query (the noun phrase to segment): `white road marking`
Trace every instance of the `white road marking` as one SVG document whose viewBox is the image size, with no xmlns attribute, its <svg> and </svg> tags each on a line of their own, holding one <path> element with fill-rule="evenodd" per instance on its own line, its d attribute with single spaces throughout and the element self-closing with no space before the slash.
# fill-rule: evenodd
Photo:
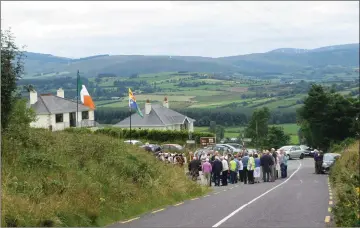
<svg viewBox="0 0 360 228">
<path fill-rule="evenodd" d="M 154 214 L 155 213 L 165 210 L 165 208 L 160 209 L 152 212 L 150 212 Z"/>
<path fill-rule="evenodd" d="M 138 219 L 141 217 L 135 217 L 137 218 L 130 219 L 126 221 L 121 222 L 122 224 L 127 223 Z"/>
<path fill-rule="evenodd" d="M 299 166 L 291 175 L 290 175 L 288 179 L 287 179 L 283 182 L 270 189 L 264 193 L 257 197 L 245 204 L 240 207 L 234 211 L 224 218 L 214 225 L 211 227 L 217 227 L 224 223 L 226 221 L 237 213 L 243 209 L 247 206 L 264 196 L 272 191 L 277 188 L 281 186 L 291 179 L 300 169 L 301 168 L 301 164 L 298 160 Z"/>
</svg>

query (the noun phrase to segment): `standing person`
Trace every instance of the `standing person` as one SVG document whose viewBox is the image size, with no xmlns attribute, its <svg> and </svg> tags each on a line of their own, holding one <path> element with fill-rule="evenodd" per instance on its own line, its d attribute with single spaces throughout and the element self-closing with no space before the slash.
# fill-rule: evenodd
<svg viewBox="0 0 360 228">
<path fill-rule="evenodd" d="M 243 166 L 242 160 L 240 156 L 239 161 L 239 172 L 238 170 L 239 174 L 239 181 L 242 182 L 244 181 Z"/>
<path fill-rule="evenodd" d="M 219 158 L 220 157 L 216 156 L 212 166 L 212 171 L 214 176 L 214 180 L 215 186 L 220 186 L 220 178 L 223 167 L 222 168 L 222 163 Z"/>
<path fill-rule="evenodd" d="M 238 155 L 236 155 L 234 159 L 236 163 L 236 170 L 235 179 L 235 183 L 238 183 L 238 176 L 240 165 L 240 161 L 238 159 Z"/>
<path fill-rule="evenodd" d="M 272 161 L 271 165 L 270 166 L 270 181 L 273 182 L 275 181 L 275 176 L 274 178 L 275 172 L 274 173 L 275 163 L 275 159 L 272 154 L 272 152 L 266 151 L 268 152 L 270 157 Z"/>
<path fill-rule="evenodd" d="M 277 178 L 276 166 L 277 164 L 277 154 L 274 148 L 272 148 L 271 151 L 272 151 L 272 155 L 274 158 L 273 173 L 273 180 L 275 181 Z"/>
<path fill-rule="evenodd" d="M 254 175 L 255 183 L 260 183 L 261 169 L 260 171 L 261 164 L 260 157 L 259 159 L 258 154 L 255 154 L 255 164 Z"/>
<path fill-rule="evenodd" d="M 236 174 L 237 174 L 236 168 L 237 164 L 234 158 L 231 158 L 231 160 L 229 164 L 230 166 L 230 183 L 233 184 L 235 183 Z"/>
<path fill-rule="evenodd" d="M 248 176 L 248 169 L 247 169 L 249 157 L 247 152 L 245 152 L 243 159 L 242 157 L 243 168 L 243 172 L 244 184 L 247 184 Z"/>
<path fill-rule="evenodd" d="M 229 169 L 228 163 L 224 157 L 224 156 L 221 157 L 222 163 L 222 186 L 227 186 L 227 181 Z"/>
<path fill-rule="evenodd" d="M 284 174 L 283 178 L 286 178 L 287 176 L 287 166 L 288 156 L 286 156 L 286 155 L 283 150 L 283 168 Z"/>
<path fill-rule="evenodd" d="M 209 162 L 209 158 L 206 158 L 206 159 L 202 166 L 202 171 L 204 176 L 205 182 L 205 184 L 211 186 L 211 178 L 212 166 Z"/>
<path fill-rule="evenodd" d="M 254 154 L 250 154 L 247 166 L 248 172 L 248 173 L 249 184 L 254 184 L 254 177 L 255 161 L 253 155 Z"/>
<path fill-rule="evenodd" d="M 315 174 L 319 174 L 320 172 L 321 166 L 319 167 L 320 162 L 319 164 L 319 162 L 321 158 L 320 157 L 320 153 L 316 148 L 315 151 L 314 155 L 315 167 Z"/>
<path fill-rule="evenodd" d="M 199 175 L 199 169 L 201 169 L 201 161 L 199 160 L 194 156 L 192 161 L 189 163 L 188 168 L 190 173 L 193 179 L 194 177 L 194 180 L 196 176 L 196 179 Z"/>
<path fill-rule="evenodd" d="M 269 182 L 270 175 L 271 171 L 272 160 L 271 156 L 270 156 L 268 151 L 262 156 L 261 157 L 260 162 L 262 167 L 263 173 L 264 182 Z"/>
</svg>

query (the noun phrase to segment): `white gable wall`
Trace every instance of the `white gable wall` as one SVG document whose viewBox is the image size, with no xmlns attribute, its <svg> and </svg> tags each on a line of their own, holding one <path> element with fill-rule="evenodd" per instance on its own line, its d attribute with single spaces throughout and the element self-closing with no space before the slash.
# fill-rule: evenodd
<svg viewBox="0 0 360 228">
<path fill-rule="evenodd" d="M 56 114 L 38 114 L 36 117 L 36 121 L 32 122 L 29 126 L 36 128 L 44 128 L 49 129 L 50 125 L 52 126 L 53 131 L 56 131 L 63 130 L 70 127 L 70 113 L 63 113 L 63 122 L 59 123 L 56 123 Z M 94 121 L 94 110 L 89 110 L 89 119 L 90 121 Z M 78 112 L 78 122 L 82 121 L 82 112 Z"/>
</svg>

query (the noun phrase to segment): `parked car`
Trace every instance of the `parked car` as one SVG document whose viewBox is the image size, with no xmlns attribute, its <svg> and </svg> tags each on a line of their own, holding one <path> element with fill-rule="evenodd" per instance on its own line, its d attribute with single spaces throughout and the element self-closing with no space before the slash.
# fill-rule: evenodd
<svg viewBox="0 0 360 228">
<path fill-rule="evenodd" d="M 141 141 L 137 140 L 128 140 L 124 141 L 124 143 L 133 145 L 142 146 L 143 144 Z"/>
<path fill-rule="evenodd" d="M 163 152 L 174 153 L 183 153 L 184 149 L 181 145 L 175 144 L 165 144 L 161 146 Z"/>
<path fill-rule="evenodd" d="M 312 152 L 311 148 L 305 145 L 300 145 L 300 147 L 303 152 L 305 156 L 311 156 L 311 152 Z"/>
<path fill-rule="evenodd" d="M 245 150 L 250 156 L 250 154 L 254 154 L 258 152 L 256 151 L 258 150 L 250 148 L 246 148 Z"/>
<path fill-rule="evenodd" d="M 216 145 L 213 146 L 209 148 L 214 151 L 218 151 L 219 153 L 219 154 L 223 155 L 228 152 L 228 148 L 224 146 Z"/>
<path fill-rule="evenodd" d="M 226 143 L 231 146 L 232 146 L 237 149 L 241 150 L 243 147 L 241 144 L 237 143 Z"/>
<path fill-rule="evenodd" d="M 305 156 L 304 151 L 299 147 L 301 146 L 291 145 L 287 145 L 289 146 L 284 146 L 279 149 L 279 150 L 283 149 L 285 153 L 289 160 L 292 159 L 296 158 L 303 159 Z"/>
<path fill-rule="evenodd" d="M 324 154 L 322 166 L 322 171 L 323 173 L 327 173 L 329 172 L 331 167 L 333 166 L 335 162 L 341 155 L 337 153 L 328 153 Z"/>
<path fill-rule="evenodd" d="M 139 146 L 147 151 L 152 152 L 162 151 L 161 150 L 161 149 L 160 145 L 154 144 L 146 144 L 144 145 Z"/>
<path fill-rule="evenodd" d="M 216 146 L 221 146 L 225 147 L 231 151 L 229 152 L 236 153 L 237 153 L 241 151 L 241 149 L 238 149 L 231 145 L 227 144 L 216 144 Z"/>
</svg>

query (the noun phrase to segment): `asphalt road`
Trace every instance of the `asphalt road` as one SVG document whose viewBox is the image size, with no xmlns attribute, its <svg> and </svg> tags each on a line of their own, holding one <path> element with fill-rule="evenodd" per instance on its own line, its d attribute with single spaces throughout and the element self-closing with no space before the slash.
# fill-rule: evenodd
<svg viewBox="0 0 360 228">
<path fill-rule="evenodd" d="M 224 187 L 214 187 L 214 191 L 208 195 L 204 197 L 197 198 L 164 208 L 149 213 L 126 221 L 122 221 L 112 225 L 109 227 L 325 227 L 325 223 L 324 218 L 329 214 L 328 210 L 329 200 L 328 179 L 326 175 L 315 175 L 313 161 L 311 158 L 302 160 L 291 160 L 288 164 L 288 178 L 269 183 L 262 183 L 251 185 L 245 185 L 241 183 Z"/>
</svg>

